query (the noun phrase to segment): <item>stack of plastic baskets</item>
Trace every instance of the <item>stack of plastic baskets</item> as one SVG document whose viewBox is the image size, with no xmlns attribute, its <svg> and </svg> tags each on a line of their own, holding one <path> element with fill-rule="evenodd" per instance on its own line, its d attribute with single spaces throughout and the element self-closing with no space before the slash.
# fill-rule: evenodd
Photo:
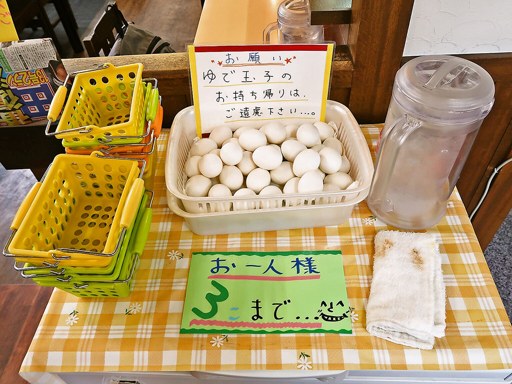
<svg viewBox="0 0 512 384">
<path fill-rule="evenodd" d="M 31 278 L 40 285 L 54 286 L 80 297 L 123 297 L 129 295 L 139 256 L 144 248 L 151 220 L 151 208 L 147 207 L 149 198 L 142 177 L 144 171 L 138 168 L 138 161 L 104 157 L 99 151 L 88 155 L 63 154 L 56 156 L 41 182 L 36 183 L 19 208 L 11 226 L 12 233 L 4 249 L 5 256 L 14 258 L 15 269 L 21 272 L 22 276 Z"/>
<path fill-rule="evenodd" d="M 155 168 L 156 148 L 155 144 L 161 129 L 163 114 L 156 79 L 142 79 L 143 64 L 137 63 L 116 67 L 111 64 L 104 64 L 100 68 L 75 73 L 71 89 L 66 102 L 67 87 L 60 87 L 53 100 L 48 115 L 47 135 L 61 139 L 66 152 L 70 154 L 89 154 L 95 151 L 101 151 L 104 155 L 121 157 L 145 162 L 145 171 L 144 178 L 147 185 L 151 185 Z M 51 122 L 56 121 L 62 110 L 61 116 L 55 132 L 49 132 Z"/>
</svg>

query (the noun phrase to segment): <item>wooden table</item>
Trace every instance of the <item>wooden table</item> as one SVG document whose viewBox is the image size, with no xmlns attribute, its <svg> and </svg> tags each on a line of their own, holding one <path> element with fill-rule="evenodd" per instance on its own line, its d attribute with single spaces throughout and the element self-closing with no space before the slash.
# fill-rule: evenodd
<svg viewBox="0 0 512 384">
<path fill-rule="evenodd" d="M 466 382 L 479 379 L 488 382 L 509 382 L 512 371 L 512 328 L 459 195 L 455 190 L 450 199 L 446 216 L 437 226 L 430 229 L 439 242 L 447 294 L 447 322 L 446 337 L 437 339 L 433 351 L 407 348 L 369 335 L 365 329 L 365 307 L 370 288 L 373 260 L 373 239 L 377 231 L 387 229 L 386 225 L 374 218 L 364 202 L 356 206 L 350 219 L 338 226 L 215 236 L 199 236 L 189 231 L 182 218 L 171 213 L 167 204 L 164 169 L 168 135 L 166 130 L 158 140 L 158 159 L 154 182 L 153 223 L 135 280 L 134 290 L 130 297 L 122 299 L 82 299 L 58 290 L 54 290 L 21 369 L 22 376 L 31 383 L 108 383 L 124 381 L 150 383 L 178 382 L 182 383 L 225 382 L 223 375 L 270 376 L 280 383 L 294 381 L 282 379 L 288 377 L 322 377 L 349 383 L 391 380 L 407 382 L 442 379 L 446 382 Z M 223 336 L 212 334 L 180 334 L 179 330 L 192 251 L 283 250 L 299 250 L 338 249 L 342 250 L 348 295 L 353 312 L 353 335 L 328 334 L 266 335 L 235 334 Z M 381 126 L 364 126 L 363 130 L 370 148 L 374 149 Z M 308 355 L 306 364 L 301 359 L 301 354 Z"/>
</svg>

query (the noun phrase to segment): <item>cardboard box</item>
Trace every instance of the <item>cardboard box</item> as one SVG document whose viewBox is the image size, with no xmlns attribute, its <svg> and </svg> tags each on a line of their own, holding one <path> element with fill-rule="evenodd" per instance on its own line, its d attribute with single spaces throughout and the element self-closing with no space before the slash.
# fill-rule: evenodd
<svg viewBox="0 0 512 384">
<path fill-rule="evenodd" d="M 32 124 L 36 122 L 45 121 L 54 95 L 59 86 L 64 84 L 67 74 L 51 39 L 45 38 L 20 41 L 0 43 L 0 126 L 11 126 Z"/>
</svg>

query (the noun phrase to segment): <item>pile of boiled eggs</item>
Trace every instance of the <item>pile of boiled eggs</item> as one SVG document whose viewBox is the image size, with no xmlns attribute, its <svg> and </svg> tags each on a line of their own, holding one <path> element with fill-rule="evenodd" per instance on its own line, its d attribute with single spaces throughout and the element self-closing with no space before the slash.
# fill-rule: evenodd
<svg viewBox="0 0 512 384">
<path fill-rule="evenodd" d="M 336 137 L 337 129 L 336 124 L 320 122 L 284 125 L 276 120 L 265 124 L 258 128 L 244 126 L 233 130 L 227 126 L 216 126 L 207 138 L 196 139 L 191 146 L 184 168 L 187 179 L 185 185 L 185 194 L 192 197 L 213 197 L 218 198 L 236 196 L 265 196 L 301 193 L 308 193 L 340 191 L 358 187 L 349 174 L 351 165 L 344 153 L 343 143 Z"/>
</svg>

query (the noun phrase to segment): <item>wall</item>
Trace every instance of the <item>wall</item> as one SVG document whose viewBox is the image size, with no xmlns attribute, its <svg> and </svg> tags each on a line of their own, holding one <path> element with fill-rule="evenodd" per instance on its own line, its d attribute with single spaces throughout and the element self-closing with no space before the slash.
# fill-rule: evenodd
<svg viewBox="0 0 512 384">
<path fill-rule="evenodd" d="M 483 53 L 512 52 L 512 1 L 508 0 L 415 0 L 406 43 L 403 56 L 412 56 L 430 54 L 460 54 Z"/>
</svg>

